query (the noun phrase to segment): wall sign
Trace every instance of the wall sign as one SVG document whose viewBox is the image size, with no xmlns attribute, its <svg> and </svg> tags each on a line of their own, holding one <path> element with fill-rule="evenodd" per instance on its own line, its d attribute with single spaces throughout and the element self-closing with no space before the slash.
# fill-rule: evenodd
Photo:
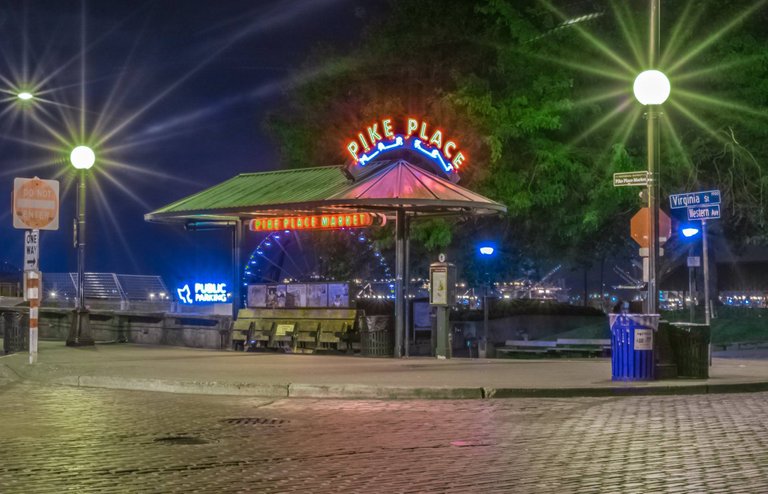
<svg viewBox="0 0 768 494">
<path fill-rule="evenodd" d="M 226 287 L 227 283 L 203 283 L 196 282 L 185 284 L 182 288 L 177 288 L 177 292 L 180 302 L 184 304 L 217 303 L 227 303 L 229 299 Z"/>
<path fill-rule="evenodd" d="M 408 118 L 401 122 L 396 122 L 389 118 L 385 118 L 365 128 L 365 132 L 359 132 L 355 139 L 350 140 L 346 146 L 347 152 L 358 166 L 364 166 L 385 152 L 396 149 L 408 148 L 416 151 L 438 164 L 446 174 L 456 173 L 466 162 L 466 153 L 461 151 L 456 141 L 448 137 L 441 129 L 431 127 L 426 121 L 414 118 Z"/>
<path fill-rule="evenodd" d="M 354 228 L 367 227 L 376 224 L 383 225 L 385 221 L 384 216 L 368 213 L 346 213 L 342 214 L 322 215 L 289 216 L 281 217 L 269 217 L 254 219 L 249 222 L 249 230 L 256 232 L 264 232 L 286 230 L 340 229 L 341 228 Z"/>
</svg>

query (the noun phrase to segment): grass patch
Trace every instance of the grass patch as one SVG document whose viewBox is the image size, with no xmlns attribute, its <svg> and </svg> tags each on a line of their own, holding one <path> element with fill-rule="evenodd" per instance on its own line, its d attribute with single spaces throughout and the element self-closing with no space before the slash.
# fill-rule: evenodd
<svg viewBox="0 0 768 494">
<path fill-rule="evenodd" d="M 716 307 L 717 317 L 711 320 L 711 340 L 713 344 L 727 344 L 753 342 L 768 342 L 768 309 L 750 309 L 734 307 Z M 691 314 L 687 311 L 662 312 L 662 318 L 672 322 L 677 321 L 688 322 Z M 697 308 L 694 318 L 694 322 L 703 323 L 705 319 L 703 308 Z"/>
<path fill-rule="evenodd" d="M 565 339 L 610 339 L 611 335 L 607 317 L 604 322 L 597 322 L 578 327 L 567 331 L 550 336 L 544 339 L 551 341 L 554 341 L 560 338 Z"/>
</svg>

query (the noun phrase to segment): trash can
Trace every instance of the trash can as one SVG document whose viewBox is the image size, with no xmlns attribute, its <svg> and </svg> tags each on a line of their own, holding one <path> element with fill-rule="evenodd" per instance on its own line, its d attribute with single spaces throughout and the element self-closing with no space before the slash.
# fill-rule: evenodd
<svg viewBox="0 0 768 494">
<path fill-rule="evenodd" d="M 360 330 L 360 335 L 361 355 L 372 357 L 391 357 L 394 351 L 393 336 L 393 318 L 390 316 L 366 316 L 365 321 Z"/>
<path fill-rule="evenodd" d="M 659 314 L 610 314 L 611 342 L 612 381 L 645 381 L 654 380 L 655 376 L 654 369 L 655 365 L 653 348 L 654 332 L 658 329 Z"/>
<path fill-rule="evenodd" d="M 709 377 L 709 348 L 711 333 L 711 329 L 709 325 L 697 323 L 673 322 L 670 329 L 670 340 L 677 369 L 678 377 L 706 379 Z"/>
</svg>

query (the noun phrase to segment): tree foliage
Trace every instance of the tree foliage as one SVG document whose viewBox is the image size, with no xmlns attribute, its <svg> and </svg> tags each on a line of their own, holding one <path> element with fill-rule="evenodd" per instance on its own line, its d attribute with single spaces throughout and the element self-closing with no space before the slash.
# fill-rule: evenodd
<svg viewBox="0 0 768 494">
<path fill-rule="evenodd" d="M 402 0 L 393 3 L 386 20 L 370 27 L 361 45 L 353 53 L 337 54 L 320 48 L 308 61 L 307 72 L 313 76 L 290 95 L 290 106 L 271 118 L 268 125 L 280 143 L 286 165 L 297 166 L 342 162 L 345 139 L 382 116 L 422 115 L 459 136 L 471 159 L 461 183 L 508 206 L 499 240 L 512 260 L 522 263 L 525 258 L 568 260 L 587 266 L 609 253 L 628 246 L 628 220 L 642 204 L 635 188 L 613 188 L 612 176 L 615 172 L 645 169 L 645 121 L 630 92 L 634 75 L 645 67 L 647 2 L 590 2 L 553 4 L 524 0 Z M 719 187 L 724 191 L 725 230 L 735 243 L 767 243 L 766 210 L 768 180 L 765 171 L 768 82 L 765 9 L 745 1 L 723 2 L 709 1 L 665 4 L 662 31 L 670 33 L 667 64 L 677 67 L 673 74 L 673 98 L 665 107 L 662 138 L 663 154 L 661 170 L 662 198 L 668 193 Z M 416 228 L 417 247 L 433 253 L 451 240 L 465 247 L 476 228 L 462 228 L 451 234 L 444 221 Z M 695 27 L 707 26 L 705 33 Z"/>
</svg>

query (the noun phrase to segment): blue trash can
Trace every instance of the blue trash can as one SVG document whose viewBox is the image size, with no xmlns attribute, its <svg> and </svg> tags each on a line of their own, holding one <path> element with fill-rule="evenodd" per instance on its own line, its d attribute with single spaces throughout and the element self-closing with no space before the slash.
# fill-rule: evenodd
<svg viewBox="0 0 768 494">
<path fill-rule="evenodd" d="M 659 314 L 610 314 L 612 365 L 612 381 L 645 381 L 654 380 L 654 333 L 658 328 Z"/>
</svg>

